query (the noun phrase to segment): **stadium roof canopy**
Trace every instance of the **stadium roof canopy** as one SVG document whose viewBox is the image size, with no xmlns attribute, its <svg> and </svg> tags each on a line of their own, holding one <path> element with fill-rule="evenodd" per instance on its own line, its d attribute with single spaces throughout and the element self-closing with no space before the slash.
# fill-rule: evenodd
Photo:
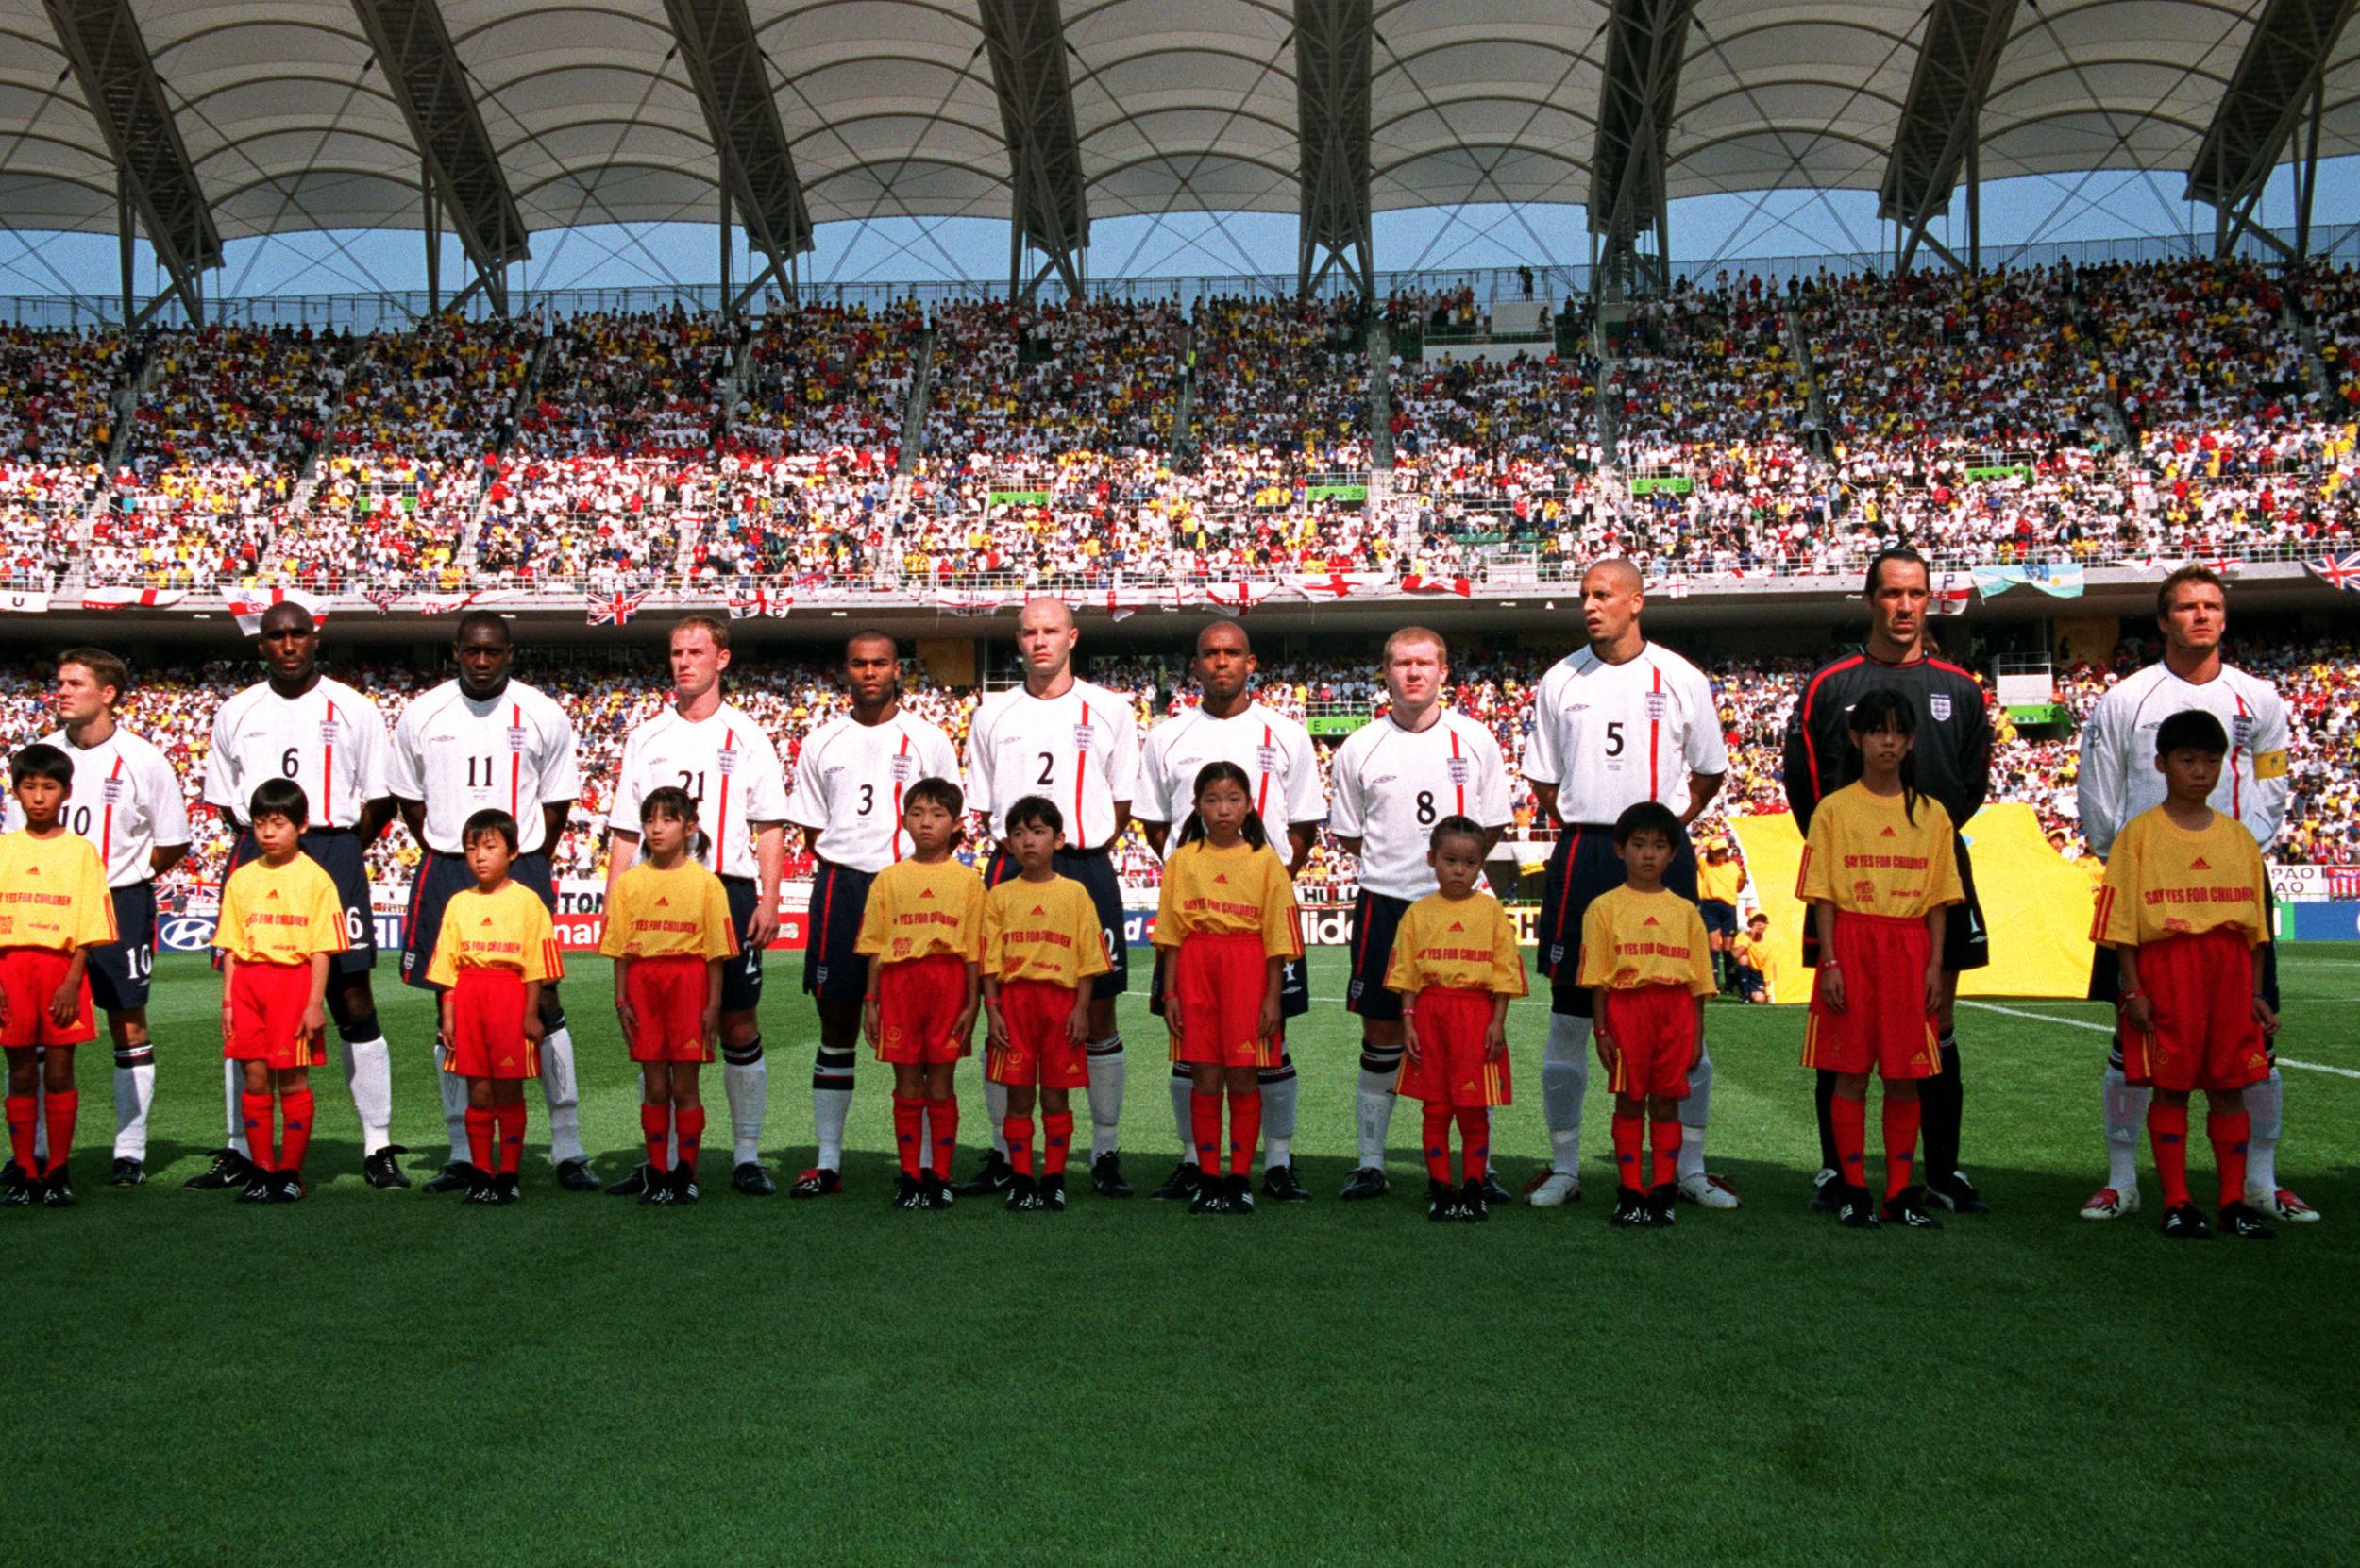
<svg viewBox="0 0 2360 1568">
<path fill-rule="evenodd" d="M 1190 210 L 1299 212 L 1306 244 L 1363 273 L 1370 211 L 1473 203 L 1580 202 L 1644 233 L 1669 197 L 1799 188 L 1881 190 L 1890 217 L 1946 206 L 1958 179 L 2128 168 L 2198 177 L 2187 194 L 2234 205 L 2282 161 L 2360 153 L 2360 41 L 2350 0 L 0 0 L 0 218 L 16 230 L 116 230 L 126 201 L 167 266 L 210 264 L 224 239 L 312 229 L 422 226 L 458 231 L 480 269 L 519 256 L 531 233 L 589 224 L 716 219 L 724 192 L 763 256 L 791 258 L 818 222 L 952 215 L 1015 219 L 1017 262 L 1069 266 L 1095 219 Z"/>
</svg>

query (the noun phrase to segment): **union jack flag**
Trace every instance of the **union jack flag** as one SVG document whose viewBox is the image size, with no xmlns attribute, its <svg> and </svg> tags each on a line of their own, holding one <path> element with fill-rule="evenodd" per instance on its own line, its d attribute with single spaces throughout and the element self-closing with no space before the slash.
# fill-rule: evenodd
<svg viewBox="0 0 2360 1568">
<path fill-rule="evenodd" d="M 593 597 L 588 607 L 588 623 L 592 625 L 611 624 L 619 627 L 626 625 L 638 612 L 648 596 L 646 591 L 634 594 L 617 591 L 607 595 Z"/>
<path fill-rule="evenodd" d="M 362 590 L 362 596 L 379 616 L 387 615 L 395 602 L 402 597 L 404 590 L 398 587 L 370 587 Z"/>
<path fill-rule="evenodd" d="M 2331 555 L 2303 563 L 2307 569 L 2339 590 L 2360 593 L 2360 551 L 2338 557 Z"/>
</svg>

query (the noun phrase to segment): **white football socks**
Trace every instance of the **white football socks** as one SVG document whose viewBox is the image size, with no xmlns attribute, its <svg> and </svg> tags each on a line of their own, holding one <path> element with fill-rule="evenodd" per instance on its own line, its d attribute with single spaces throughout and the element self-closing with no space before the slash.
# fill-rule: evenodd
<svg viewBox="0 0 2360 1568">
<path fill-rule="evenodd" d="M 1093 1163 L 1119 1149 L 1119 1125 L 1125 1087 L 1125 1064 L 1122 1040 L 1119 1035 L 1087 1043 L 1088 1101 L 1091 1124 L 1091 1159 Z"/>
<path fill-rule="evenodd" d="M 155 1066 L 152 1054 L 132 1066 L 118 1065 L 113 1071 L 113 1092 L 117 1128 L 114 1146 L 114 1157 L 145 1160 L 148 1142 L 148 1124 L 155 1093 Z"/>
<path fill-rule="evenodd" d="M 1181 1164 L 1194 1168 L 1197 1162 L 1193 1140 L 1191 1100 L 1193 1092 L 1193 1078 L 1185 1065 L 1176 1065 L 1170 1081 L 1170 1091 L 1177 1139 L 1181 1149 Z M 1270 1112 L 1266 1103 L 1265 1111 L 1266 1130 Z"/>
<path fill-rule="evenodd" d="M 1682 1125 L 1681 1145 L 1677 1159 L 1677 1175 L 1681 1182 L 1705 1173 L 1704 1145 L 1709 1117 L 1713 1067 L 1700 1037 L 1697 1058 L 1688 1078 L 1688 1093 L 1679 1105 L 1679 1120 Z"/>
<path fill-rule="evenodd" d="M 986 1079 L 983 1087 L 986 1119 L 989 1123 L 991 1147 L 995 1155 L 1004 1160 L 1009 1156 L 1004 1125 L 1007 1114 L 1008 1086 Z M 931 1141 L 924 1148 L 931 1149 Z"/>
<path fill-rule="evenodd" d="M 759 1162 L 760 1142 L 767 1115 L 768 1064 L 766 1057 L 757 1055 L 750 1063 L 724 1062 L 725 1093 L 729 1104 L 734 1146 L 733 1162 L 737 1165 Z"/>
<path fill-rule="evenodd" d="M 2246 1187 L 2249 1193 L 2274 1194 L 2279 1187 L 2275 1159 L 2283 1128 L 2284 1083 L 2280 1071 L 2274 1065 L 2267 1080 L 2246 1087 L 2242 1098 L 2250 1121 Z"/>
<path fill-rule="evenodd" d="M 1358 1166 L 1363 1169 L 1384 1169 L 1395 1098 L 1395 1088 L 1401 1047 L 1376 1048 L 1364 1041 L 1356 1094 L 1356 1117 Z M 1389 1060 L 1391 1065 L 1378 1071 L 1371 1064 Z"/>
<path fill-rule="evenodd" d="M 2136 1190 L 2138 1148 L 2142 1138 L 2151 1094 L 2149 1088 L 2129 1085 L 2122 1068 L 2109 1065 L 2103 1078 L 2104 1126 L 2109 1164 L 2108 1187 L 2125 1195 Z"/>
<path fill-rule="evenodd" d="M 1592 1019 L 1552 1012 L 1542 1071 L 1542 1106 L 1550 1138 L 1552 1172 L 1577 1176 L 1584 1104 L 1590 1067 L 1590 1043 L 1594 1024 Z"/>
<path fill-rule="evenodd" d="M 347 1086 L 362 1132 L 362 1152 L 366 1156 L 385 1148 L 391 1143 L 392 1077 L 390 1049 L 381 1033 L 364 1040 L 345 1040 L 343 1054 Z"/>
<path fill-rule="evenodd" d="M 1265 1169 L 1291 1165 L 1291 1143 L 1296 1128 L 1300 1077 L 1291 1071 L 1282 1078 L 1259 1084 L 1263 1114 L 1262 1130 L 1263 1162 Z"/>
<path fill-rule="evenodd" d="M 822 1045 L 816 1054 L 814 1085 L 812 1093 L 817 1143 L 816 1168 L 840 1172 L 842 1168 L 842 1145 L 852 1097 L 853 1052 L 834 1053 Z"/>
<path fill-rule="evenodd" d="M 227 1133 L 226 1147 L 242 1156 L 251 1157 L 244 1132 L 243 1107 L 241 1102 L 243 1076 L 241 1063 L 226 1058 L 223 1064 Z"/>
<path fill-rule="evenodd" d="M 579 1087 L 569 1029 L 562 1026 L 547 1034 L 540 1054 L 541 1082 L 548 1111 L 552 1159 L 557 1165 L 586 1157 L 580 1131 Z"/>
<path fill-rule="evenodd" d="M 436 1075 L 442 1112 L 450 1144 L 449 1164 L 460 1165 L 472 1163 L 471 1144 L 466 1131 L 465 1115 L 468 1108 L 468 1092 L 464 1078 L 440 1067 L 441 1053 L 438 1048 L 435 1053 L 437 1061 Z"/>
</svg>

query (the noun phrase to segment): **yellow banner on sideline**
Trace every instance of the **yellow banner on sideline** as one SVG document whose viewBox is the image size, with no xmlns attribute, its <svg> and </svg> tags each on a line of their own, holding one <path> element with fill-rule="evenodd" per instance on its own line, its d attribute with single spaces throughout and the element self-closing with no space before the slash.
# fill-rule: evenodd
<svg viewBox="0 0 2360 1568">
<path fill-rule="evenodd" d="M 2088 935 L 2095 900 L 2094 861 L 2068 862 L 2046 840 L 2032 809 L 2020 801 L 1987 805 L 1965 828 L 1977 889 L 1989 931 L 1990 965 L 1962 975 L 1961 995 L 2078 999 L 2086 995 L 2093 945 Z M 1802 903 L 1794 894 L 1803 845 L 1792 816 L 1781 814 L 1730 818 L 1745 859 L 1751 888 L 1769 919 L 1774 963 L 1769 978 L 1774 1002 L 1807 1003 L 1812 976 L 1801 964 Z"/>
</svg>

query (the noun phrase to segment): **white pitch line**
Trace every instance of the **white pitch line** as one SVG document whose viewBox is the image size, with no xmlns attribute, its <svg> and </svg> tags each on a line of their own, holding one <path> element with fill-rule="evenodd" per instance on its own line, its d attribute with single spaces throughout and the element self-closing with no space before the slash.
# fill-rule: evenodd
<svg viewBox="0 0 2360 1568">
<path fill-rule="evenodd" d="M 2039 1021 L 2112 1035 L 2111 1026 L 2083 1020 L 2042 1014 L 1983 1002 L 1962 1000 L 1958 1005 Z M 2280 1056 L 2276 1059 L 2279 1066 L 2319 1071 L 2360 1081 L 2360 1070 Z"/>
</svg>

